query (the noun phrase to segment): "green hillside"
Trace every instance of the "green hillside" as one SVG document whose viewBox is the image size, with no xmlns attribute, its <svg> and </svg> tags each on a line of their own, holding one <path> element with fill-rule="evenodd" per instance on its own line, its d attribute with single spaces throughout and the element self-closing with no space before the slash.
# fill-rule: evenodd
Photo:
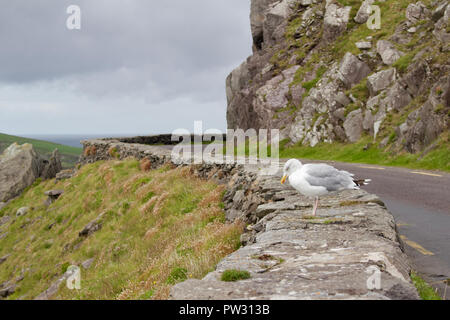
<svg viewBox="0 0 450 320">
<path fill-rule="evenodd" d="M 0 133 L 0 152 L 2 152 L 10 145 L 15 142 L 21 144 L 28 143 L 32 144 L 37 152 L 41 155 L 48 158 L 54 149 L 58 149 L 61 155 L 61 159 L 63 167 L 66 168 L 73 167 L 77 161 L 82 152 L 82 148 L 77 148 L 54 143 L 50 142 L 15 136 Z"/>
<path fill-rule="evenodd" d="M 243 225 L 239 222 L 231 224 L 226 223 L 222 200 L 224 187 L 211 182 L 202 180 L 192 175 L 189 168 L 172 168 L 168 166 L 152 171 L 140 171 L 138 160 L 99 162 L 82 167 L 75 177 L 64 181 L 38 181 L 20 196 L 0 211 L 0 219 L 10 216 L 9 221 L 0 227 L 0 257 L 9 256 L 0 267 L 0 283 L 8 281 L 16 284 L 15 292 L 6 299 L 33 299 L 61 277 L 70 265 L 80 265 L 88 259 L 94 259 L 89 269 L 81 268 L 81 289 L 70 291 L 63 282 L 53 299 L 167 299 L 170 289 L 174 284 L 190 278 L 200 279 L 213 270 L 219 261 L 239 247 Z M 43 205 L 45 198 L 44 192 L 53 189 L 64 189 L 64 194 L 48 208 Z M 95 219 L 102 227 L 92 234 L 84 236 L 78 234 Z M 16 217 L 16 211 L 22 207 L 30 207 L 30 212 L 24 216 Z"/>
</svg>

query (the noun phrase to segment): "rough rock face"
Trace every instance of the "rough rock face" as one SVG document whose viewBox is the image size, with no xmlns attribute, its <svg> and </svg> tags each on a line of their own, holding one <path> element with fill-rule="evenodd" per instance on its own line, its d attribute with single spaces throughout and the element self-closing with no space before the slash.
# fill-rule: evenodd
<svg viewBox="0 0 450 320">
<path fill-rule="evenodd" d="M 391 65 L 397 61 L 403 54 L 403 53 L 397 50 L 391 42 L 383 40 L 381 40 L 377 42 L 377 53 L 381 56 L 383 63 L 387 65 Z"/>
<path fill-rule="evenodd" d="M 364 0 L 358 8 L 344 7 L 342 1 L 326 0 L 297 0 L 265 1 L 251 0 L 251 21 L 254 46 L 252 55 L 227 77 L 226 86 L 228 106 L 227 111 L 228 129 L 280 129 L 281 139 L 287 139 L 291 144 L 300 143 L 313 147 L 320 143 L 345 142 L 354 142 L 369 133 L 374 139 L 374 144 L 386 149 L 392 143 L 397 151 L 419 152 L 430 149 L 438 139 L 442 144 L 443 134 L 449 127 L 450 108 L 446 102 L 446 80 L 450 75 L 450 35 L 449 30 L 450 6 L 446 0 L 435 1 L 428 5 L 421 2 L 411 2 L 406 9 L 398 1 L 388 0 L 381 2 L 382 12 L 388 8 L 397 15 L 398 24 L 384 29 L 390 32 L 368 31 L 365 36 L 359 36 L 370 14 L 370 6 L 377 4 L 372 0 Z M 404 123 L 392 122 L 393 118 L 410 119 Z M 441 93 L 433 97 L 433 90 Z M 389 139 L 395 133 L 396 139 Z"/>
<path fill-rule="evenodd" d="M 356 22 L 362 24 L 362 23 L 366 23 L 371 14 L 371 10 L 370 6 L 374 3 L 374 0 L 364 0 L 362 4 L 357 13 L 354 19 L 355 21 Z"/>
<path fill-rule="evenodd" d="M 21 146 L 17 144 L 13 144 L 9 147 L 8 147 L 0 157 L 0 201 L 6 201 L 20 194 L 20 192 L 33 183 L 40 176 L 40 167 L 41 163 L 38 155 L 30 144 L 25 144 Z"/>
<path fill-rule="evenodd" d="M 35 151 L 30 144 L 19 145 L 14 143 L 4 151 L 2 155 L 0 155 L 0 201 L 6 201 L 19 195 L 24 189 L 32 184 L 37 178 L 41 177 L 45 179 L 49 179 L 55 177 L 56 173 L 61 169 L 61 164 L 58 151 L 54 151 L 50 161 L 43 160 Z"/>
<path fill-rule="evenodd" d="M 347 24 L 349 20 L 349 15 L 352 7 L 342 7 L 338 4 L 327 0 L 327 3 L 324 21 L 324 32 L 323 39 L 327 42 L 333 42 L 341 34 L 346 30 Z"/>
</svg>

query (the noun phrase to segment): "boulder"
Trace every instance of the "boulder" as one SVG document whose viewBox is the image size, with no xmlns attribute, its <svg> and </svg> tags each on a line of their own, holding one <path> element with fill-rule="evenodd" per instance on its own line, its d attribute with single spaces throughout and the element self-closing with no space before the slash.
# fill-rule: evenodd
<svg viewBox="0 0 450 320">
<path fill-rule="evenodd" d="M 298 65 L 281 72 L 283 73 L 271 79 L 263 86 L 256 91 L 255 98 L 253 102 L 255 112 L 257 113 L 258 119 L 263 128 L 267 128 L 271 127 L 274 116 L 278 110 L 287 106 L 288 102 L 288 94 L 290 90 L 290 86 L 299 67 Z"/>
<path fill-rule="evenodd" d="M 263 38 L 264 46 L 269 46 L 277 44 L 280 40 L 284 38 L 285 32 L 285 27 L 286 27 L 288 18 L 292 12 L 292 10 L 296 4 L 297 4 L 298 0 L 282 0 L 269 5 L 265 14 L 265 18 L 263 22 Z"/>
<path fill-rule="evenodd" d="M 25 144 L 21 146 L 16 143 L 14 143 L 6 149 L 0 157 L 0 201 L 6 201 L 19 195 L 24 189 L 32 184 L 40 175 L 40 170 L 41 160 L 31 144 Z"/>
<path fill-rule="evenodd" d="M 1 226 L 7 223 L 11 220 L 11 217 L 7 215 L 6 215 L 1 218 L 0 219 L 0 226 Z"/>
<path fill-rule="evenodd" d="M 18 145 L 17 143 L 13 143 L 0 156 L 0 201 L 7 201 L 19 195 L 22 191 L 33 183 L 37 178 L 50 179 L 55 177 L 57 173 L 62 168 L 59 153 L 56 149 L 52 154 L 49 161 L 42 159 L 36 152 L 31 144 Z"/>
<path fill-rule="evenodd" d="M 404 55 L 405 54 L 401 52 L 394 47 L 393 44 L 388 41 L 384 40 L 379 40 L 377 43 L 377 53 L 381 56 L 383 63 L 387 65 L 391 65 L 397 61 L 400 57 Z"/>
<path fill-rule="evenodd" d="M 327 2 L 324 20 L 323 29 L 323 40 L 327 43 L 333 42 L 335 40 L 346 30 L 349 19 L 351 8 L 350 6 L 342 7 L 338 3 L 332 2 Z"/>
<path fill-rule="evenodd" d="M 16 215 L 18 217 L 25 216 L 30 210 L 30 208 L 28 207 L 22 207 L 17 210 Z"/>
<path fill-rule="evenodd" d="M 102 224 L 101 220 L 103 215 L 102 213 L 100 216 L 85 226 L 81 232 L 79 232 L 79 237 L 87 237 L 98 231 L 102 228 Z"/>
<path fill-rule="evenodd" d="M 375 96 L 379 92 L 387 88 L 395 81 L 396 77 L 396 70 L 395 68 L 391 68 L 386 70 L 381 71 L 369 76 L 367 79 L 367 86 L 369 90 L 369 92 L 371 96 Z"/>
<path fill-rule="evenodd" d="M 257 50 L 261 49 L 262 44 L 264 39 L 263 30 L 263 25 L 265 18 L 265 13 L 269 6 L 271 4 L 279 0 L 252 0 L 251 2 L 250 15 L 251 29 L 254 47 Z"/>
<path fill-rule="evenodd" d="M 448 5 L 448 2 L 446 1 L 444 1 L 440 4 L 439 4 L 433 12 L 432 15 L 432 19 L 435 23 L 436 22 L 442 18 Z"/>
<path fill-rule="evenodd" d="M 304 7 L 306 7 L 312 4 L 313 4 L 314 1 L 312 0 L 300 0 L 299 3 Z"/>
<path fill-rule="evenodd" d="M 348 114 L 346 119 L 344 123 L 344 127 L 345 133 L 350 143 L 351 142 L 357 142 L 361 137 L 363 130 L 363 114 L 361 109 L 358 109 Z"/>
<path fill-rule="evenodd" d="M 48 191 L 47 190 L 44 194 L 48 196 L 49 197 L 45 200 L 44 205 L 48 206 L 50 205 L 58 199 L 64 192 L 63 190 L 52 190 Z"/>
<path fill-rule="evenodd" d="M 409 4 L 408 6 L 405 14 L 407 19 L 410 23 L 414 24 L 421 20 L 425 19 L 429 14 L 430 13 L 429 11 L 423 3 L 419 1 L 420 2 Z"/>
<path fill-rule="evenodd" d="M 243 62 L 239 67 L 232 71 L 226 80 L 226 92 L 228 104 L 230 104 L 234 96 L 247 84 L 250 79 L 249 71 L 247 66 L 247 62 Z"/>
<path fill-rule="evenodd" d="M 429 97 L 422 107 L 412 112 L 408 117 L 405 123 L 401 127 L 399 132 L 402 136 L 400 137 L 404 142 L 405 149 L 412 153 L 416 153 L 422 151 L 436 140 L 442 132 L 448 130 L 448 117 L 444 116 L 450 112 L 450 105 L 446 104 L 445 99 L 445 94 L 443 95 L 436 93 L 438 87 L 439 88 L 443 89 L 447 86 L 450 87 L 450 80 L 443 76 L 430 91 Z M 435 111 L 441 109 L 440 113 Z"/>
<path fill-rule="evenodd" d="M 339 68 L 339 72 L 342 78 L 340 79 L 343 81 L 347 88 L 349 88 L 355 84 L 359 83 L 359 82 L 372 72 L 368 65 L 364 62 L 360 60 L 352 54 L 347 52 L 344 57 L 341 63 Z"/>
<path fill-rule="evenodd" d="M 370 16 L 371 12 L 371 6 L 374 2 L 374 0 L 364 0 L 362 4 L 357 13 L 354 19 L 355 22 L 362 24 L 362 23 L 366 23 Z"/>
<path fill-rule="evenodd" d="M 356 47 L 361 50 L 367 50 L 372 48 L 372 43 L 369 41 L 360 41 L 355 43 Z"/>
<path fill-rule="evenodd" d="M 399 110 L 406 106 L 412 101 L 412 97 L 404 87 L 397 81 L 393 86 L 388 89 L 386 93 L 386 97 L 383 99 L 382 104 L 386 107 L 386 111 Z"/>
<path fill-rule="evenodd" d="M 448 32 L 449 27 L 450 13 L 450 5 L 447 5 L 444 12 L 442 17 L 436 22 L 435 27 L 433 34 L 437 40 L 441 42 L 446 45 L 446 48 L 448 48 L 448 44 L 450 43 L 450 32 Z"/>
<path fill-rule="evenodd" d="M 52 154 L 49 160 L 50 161 L 44 160 L 43 161 L 42 170 L 40 174 L 40 177 L 45 180 L 52 179 L 56 177 L 57 173 L 61 171 L 62 170 L 61 159 L 58 149 L 55 149 Z"/>
<path fill-rule="evenodd" d="M 92 259 L 89 259 L 85 261 L 81 264 L 82 267 L 87 270 L 88 269 L 92 266 L 92 262 L 93 263 L 95 259 L 94 258 L 90 258 Z"/>
<path fill-rule="evenodd" d="M 444 105 L 446 108 L 450 108 L 450 78 L 449 76 L 447 83 L 447 88 L 444 93 L 443 98 Z"/>
</svg>

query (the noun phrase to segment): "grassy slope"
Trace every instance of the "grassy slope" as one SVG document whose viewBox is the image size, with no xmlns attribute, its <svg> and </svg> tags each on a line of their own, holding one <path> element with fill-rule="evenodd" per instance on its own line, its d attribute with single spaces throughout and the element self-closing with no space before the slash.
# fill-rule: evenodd
<svg viewBox="0 0 450 320">
<path fill-rule="evenodd" d="M 48 157 L 52 153 L 54 149 L 58 149 L 61 155 L 63 167 L 73 167 L 77 161 L 79 156 L 82 152 L 82 149 L 63 145 L 50 142 L 32 139 L 14 136 L 4 134 L 0 133 L 0 152 L 1 152 L 14 142 L 21 144 L 28 143 L 32 144 L 37 152 L 42 155 Z"/>
<path fill-rule="evenodd" d="M 0 217 L 7 214 L 13 216 L 17 209 L 23 206 L 35 207 L 27 216 L 17 218 L 9 228 L 7 237 L 0 240 L 0 256 L 12 254 L 0 269 L 0 283 L 18 277 L 24 269 L 24 281 L 19 282 L 17 290 L 9 299 L 33 298 L 45 290 L 72 264 L 79 264 L 89 258 L 96 259 L 89 270 L 82 270 L 81 291 L 70 291 L 63 285 L 56 298 L 67 299 L 166 299 L 172 285 L 189 277 L 200 278 L 213 269 L 222 258 L 236 249 L 240 243 L 239 239 L 243 226 L 239 224 L 225 224 L 221 201 L 224 187 L 192 177 L 188 168 L 180 169 L 164 168 L 148 172 L 139 171 L 139 162 L 133 160 L 101 162 L 83 167 L 74 178 L 61 182 L 49 181 L 36 183 L 0 212 Z M 83 241 L 79 238 L 78 233 L 103 212 L 103 228 Z M 45 198 L 44 190 L 64 188 L 65 194 L 47 210 L 41 205 Z M 73 247 L 81 243 L 79 250 Z M 6 231 L 3 225 L 0 232 Z"/>
</svg>

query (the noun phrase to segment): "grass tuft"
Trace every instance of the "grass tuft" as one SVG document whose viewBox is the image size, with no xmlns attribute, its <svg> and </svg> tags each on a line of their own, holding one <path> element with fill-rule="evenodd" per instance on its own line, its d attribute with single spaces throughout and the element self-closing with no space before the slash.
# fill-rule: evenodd
<svg viewBox="0 0 450 320">
<path fill-rule="evenodd" d="M 411 278 L 414 284 L 417 289 L 420 296 L 422 300 L 442 300 L 440 296 L 436 293 L 434 289 L 423 280 L 416 272 L 412 272 L 411 274 Z"/>
<path fill-rule="evenodd" d="M 225 282 L 235 282 L 241 280 L 245 280 L 251 278 L 251 276 L 249 272 L 248 271 L 240 270 L 227 270 L 225 271 L 224 271 L 221 277 L 221 280 Z"/>
</svg>

